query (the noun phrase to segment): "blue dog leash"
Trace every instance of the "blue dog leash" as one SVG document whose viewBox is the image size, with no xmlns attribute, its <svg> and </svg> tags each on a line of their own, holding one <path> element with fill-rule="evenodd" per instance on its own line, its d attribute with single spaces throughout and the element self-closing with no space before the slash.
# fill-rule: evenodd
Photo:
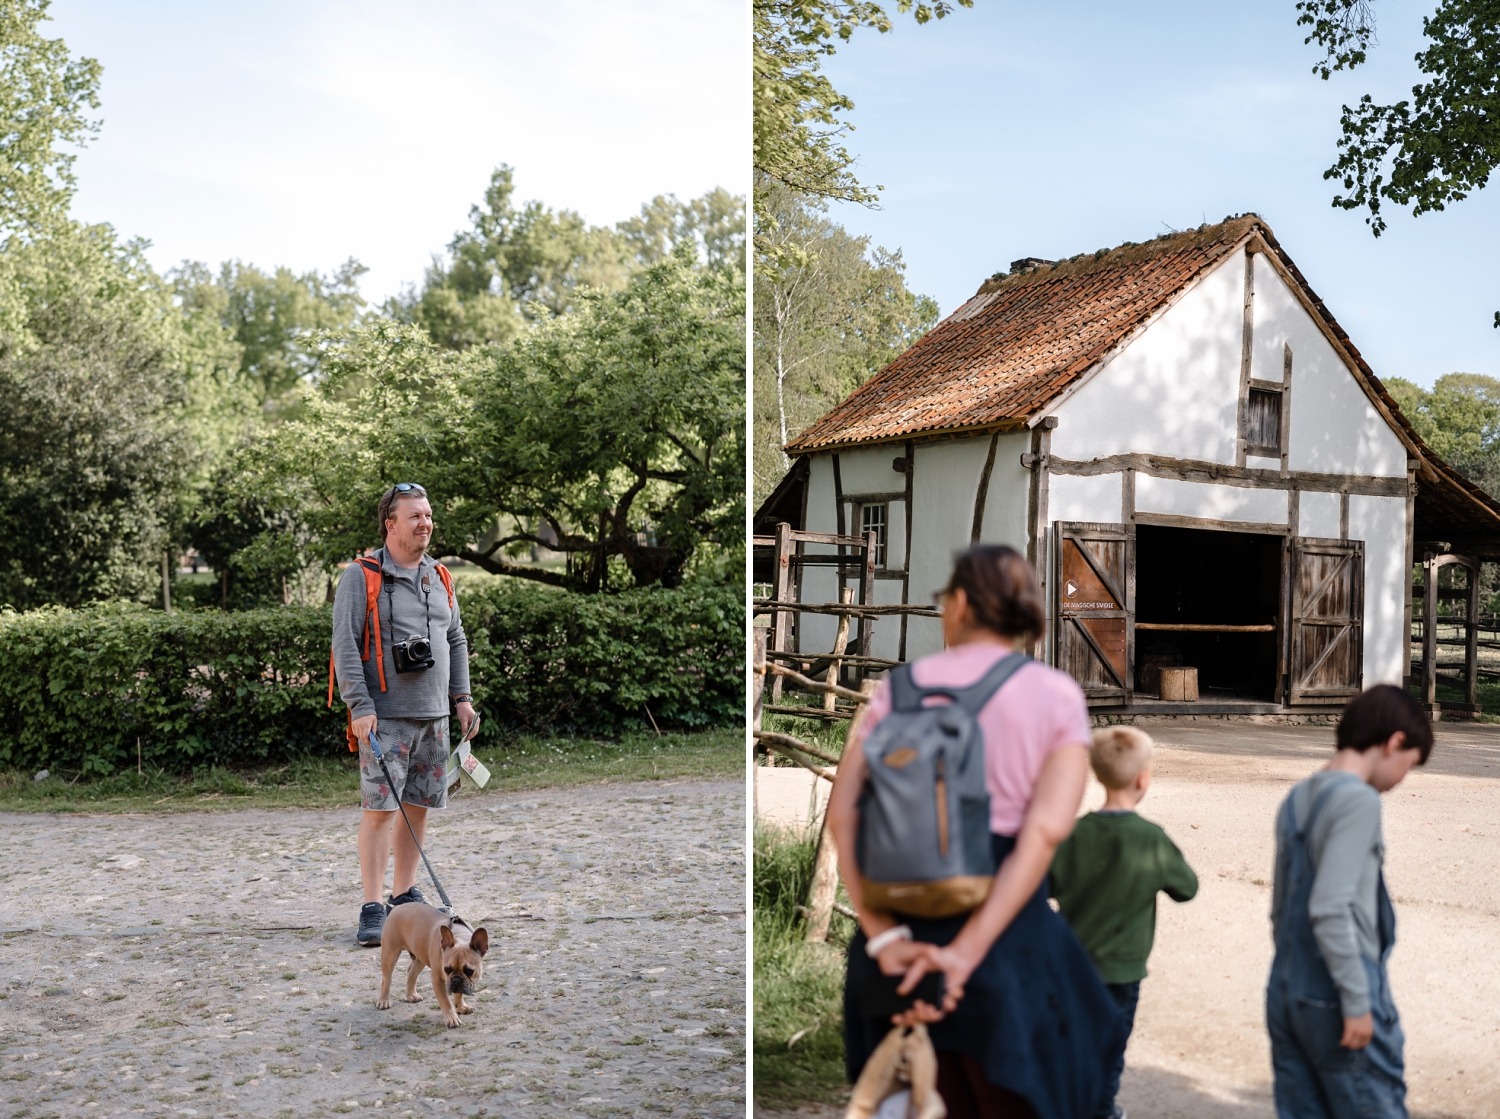
<svg viewBox="0 0 1500 1119">
<path fill-rule="evenodd" d="M 398 807 L 412 837 L 414 844 L 445 907 L 451 915 L 456 911 L 438 879 L 417 838 L 413 827 L 405 812 L 403 803 L 398 793 L 397 799 Z M 396 789 L 396 785 L 388 768 L 373 728 L 369 733 L 368 741 L 393 793 Z"/>
</svg>

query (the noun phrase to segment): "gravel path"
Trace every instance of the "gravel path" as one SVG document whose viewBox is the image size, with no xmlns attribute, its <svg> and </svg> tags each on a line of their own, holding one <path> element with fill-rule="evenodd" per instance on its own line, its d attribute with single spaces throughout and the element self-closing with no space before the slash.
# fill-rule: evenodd
<svg viewBox="0 0 1500 1119">
<path fill-rule="evenodd" d="M 1159 1119 L 1263 1119 L 1273 1113 L 1269 1049 L 1263 1021 L 1264 986 L 1271 959 L 1269 914 L 1274 812 L 1292 784 L 1324 764 L 1332 752 L 1332 728 L 1179 721 L 1146 726 L 1159 743 L 1153 785 L 1139 810 L 1167 829 L 1198 873 L 1201 891 L 1190 904 L 1159 903 L 1156 940 L 1129 1050 L 1120 1101 L 1131 1115 Z M 1407 1036 L 1408 1102 L 1414 1119 L 1495 1119 L 1500 1116 L 1500 818 L 1500 727 L 1440 723 L 1431 762 L 1382 799 L 1387 879 L 1397 909 L 1397 944 L 1391 959 L 1391 982 Z M 839 1119 L 841 1107 L 809 1105 L 794 1112 L 796 1119 Z M 1102 791 L 1092 779 L 1084 804 L 1092 810 L 1102 801 Z M 792 1119 L 789 1114 L 756 1109 L 757 1119 Z"/>
<path fill-rule="evenodd" d="M 738 781 L 611 784 L 542 792 L 459 796 L 429 824 L 428 854 L 461 915 L 493 937 L 475 1010 L 457 1030 L 444 1028 L 424 975 L 425 1001 L 376 1011 L 380 953 L 353 943 L 359 899 L 354 838 L 357 810 L 253 810 L 156 816 L 0 816 L 8 847 L 0 875 L 0 1112 L 16 1119 L 61 1116 L 612 1116 L 738 1117 L 744 1114 L 745 953 L 743 787 Z"/>
</svg>

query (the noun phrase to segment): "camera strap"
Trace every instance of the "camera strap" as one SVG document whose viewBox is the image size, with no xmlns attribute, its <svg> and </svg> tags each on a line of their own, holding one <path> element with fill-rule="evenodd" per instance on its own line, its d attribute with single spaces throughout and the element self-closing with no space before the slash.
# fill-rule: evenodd
<svg viewBox="0 0 1500 1119">
<path fill-rule="evenodd" d="M 416 569 L 416 581 L 420 583 L 424 609 L 424 638 L 431 642 L 430 617 L 430 595 L 431 591 L 430 576 L 423 578 L 420 559 Z M 397 580 L 395 575 L 383 571 L 382 576 L 383 588 L 388 598 L 388 609 L 393 644 L 397 639 L 394 617 L 394 586 Z M 388 554 L 381 548 L 382 565 Z M 414 584 L 414 594 L 419 592 Z"/>
</svg>

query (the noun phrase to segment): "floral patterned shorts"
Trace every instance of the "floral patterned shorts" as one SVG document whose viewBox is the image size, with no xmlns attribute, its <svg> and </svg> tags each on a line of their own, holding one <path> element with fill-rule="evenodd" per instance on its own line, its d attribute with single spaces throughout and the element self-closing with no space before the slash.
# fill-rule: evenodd
<svg viewBox="0 0 1500 1119">
<path fill-rule="evenodd" d="M 385 764 L 390 774 L 390 783 L 367 742 L 360 747 L 361 792 L 362 809 L 378 811 L 397 811 L 397 797 L 406 804 L 430 808 L 446 807 L 448 786 L 446 767 L 449 756 L 449 717 L 429 719 L 380 718 L 376 730 Z"/>
</svg>

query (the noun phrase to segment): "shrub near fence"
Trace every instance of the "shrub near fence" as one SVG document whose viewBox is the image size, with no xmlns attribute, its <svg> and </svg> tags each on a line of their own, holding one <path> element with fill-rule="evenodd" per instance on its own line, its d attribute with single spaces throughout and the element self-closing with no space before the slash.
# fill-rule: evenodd
<svg viewBox="0 0 1500 1119">
<path fill-rule="evenodd" d="M 0 643 L 8 662 L 0 677 L 0 767 L 101 775 L 142 764 L 177 772 L 208 764 L 251 766 L 343 751 L 344 708 L 326 708 L 330 613 L 329 607 L 282 607 L 242 612 L 194 611 L 169 614 L 115 605 L 72 611 L 0 612 Z M 471 679 L 490 733 L 504 728 L 608 734 L 633 726 L 696 727 L 729 723 L 743 717 L 743 597 L 738 587 L 639 590 L 598 598 L 511 583 L 462 591 L 461 607 L 471 644 Z"/>
</svg>

